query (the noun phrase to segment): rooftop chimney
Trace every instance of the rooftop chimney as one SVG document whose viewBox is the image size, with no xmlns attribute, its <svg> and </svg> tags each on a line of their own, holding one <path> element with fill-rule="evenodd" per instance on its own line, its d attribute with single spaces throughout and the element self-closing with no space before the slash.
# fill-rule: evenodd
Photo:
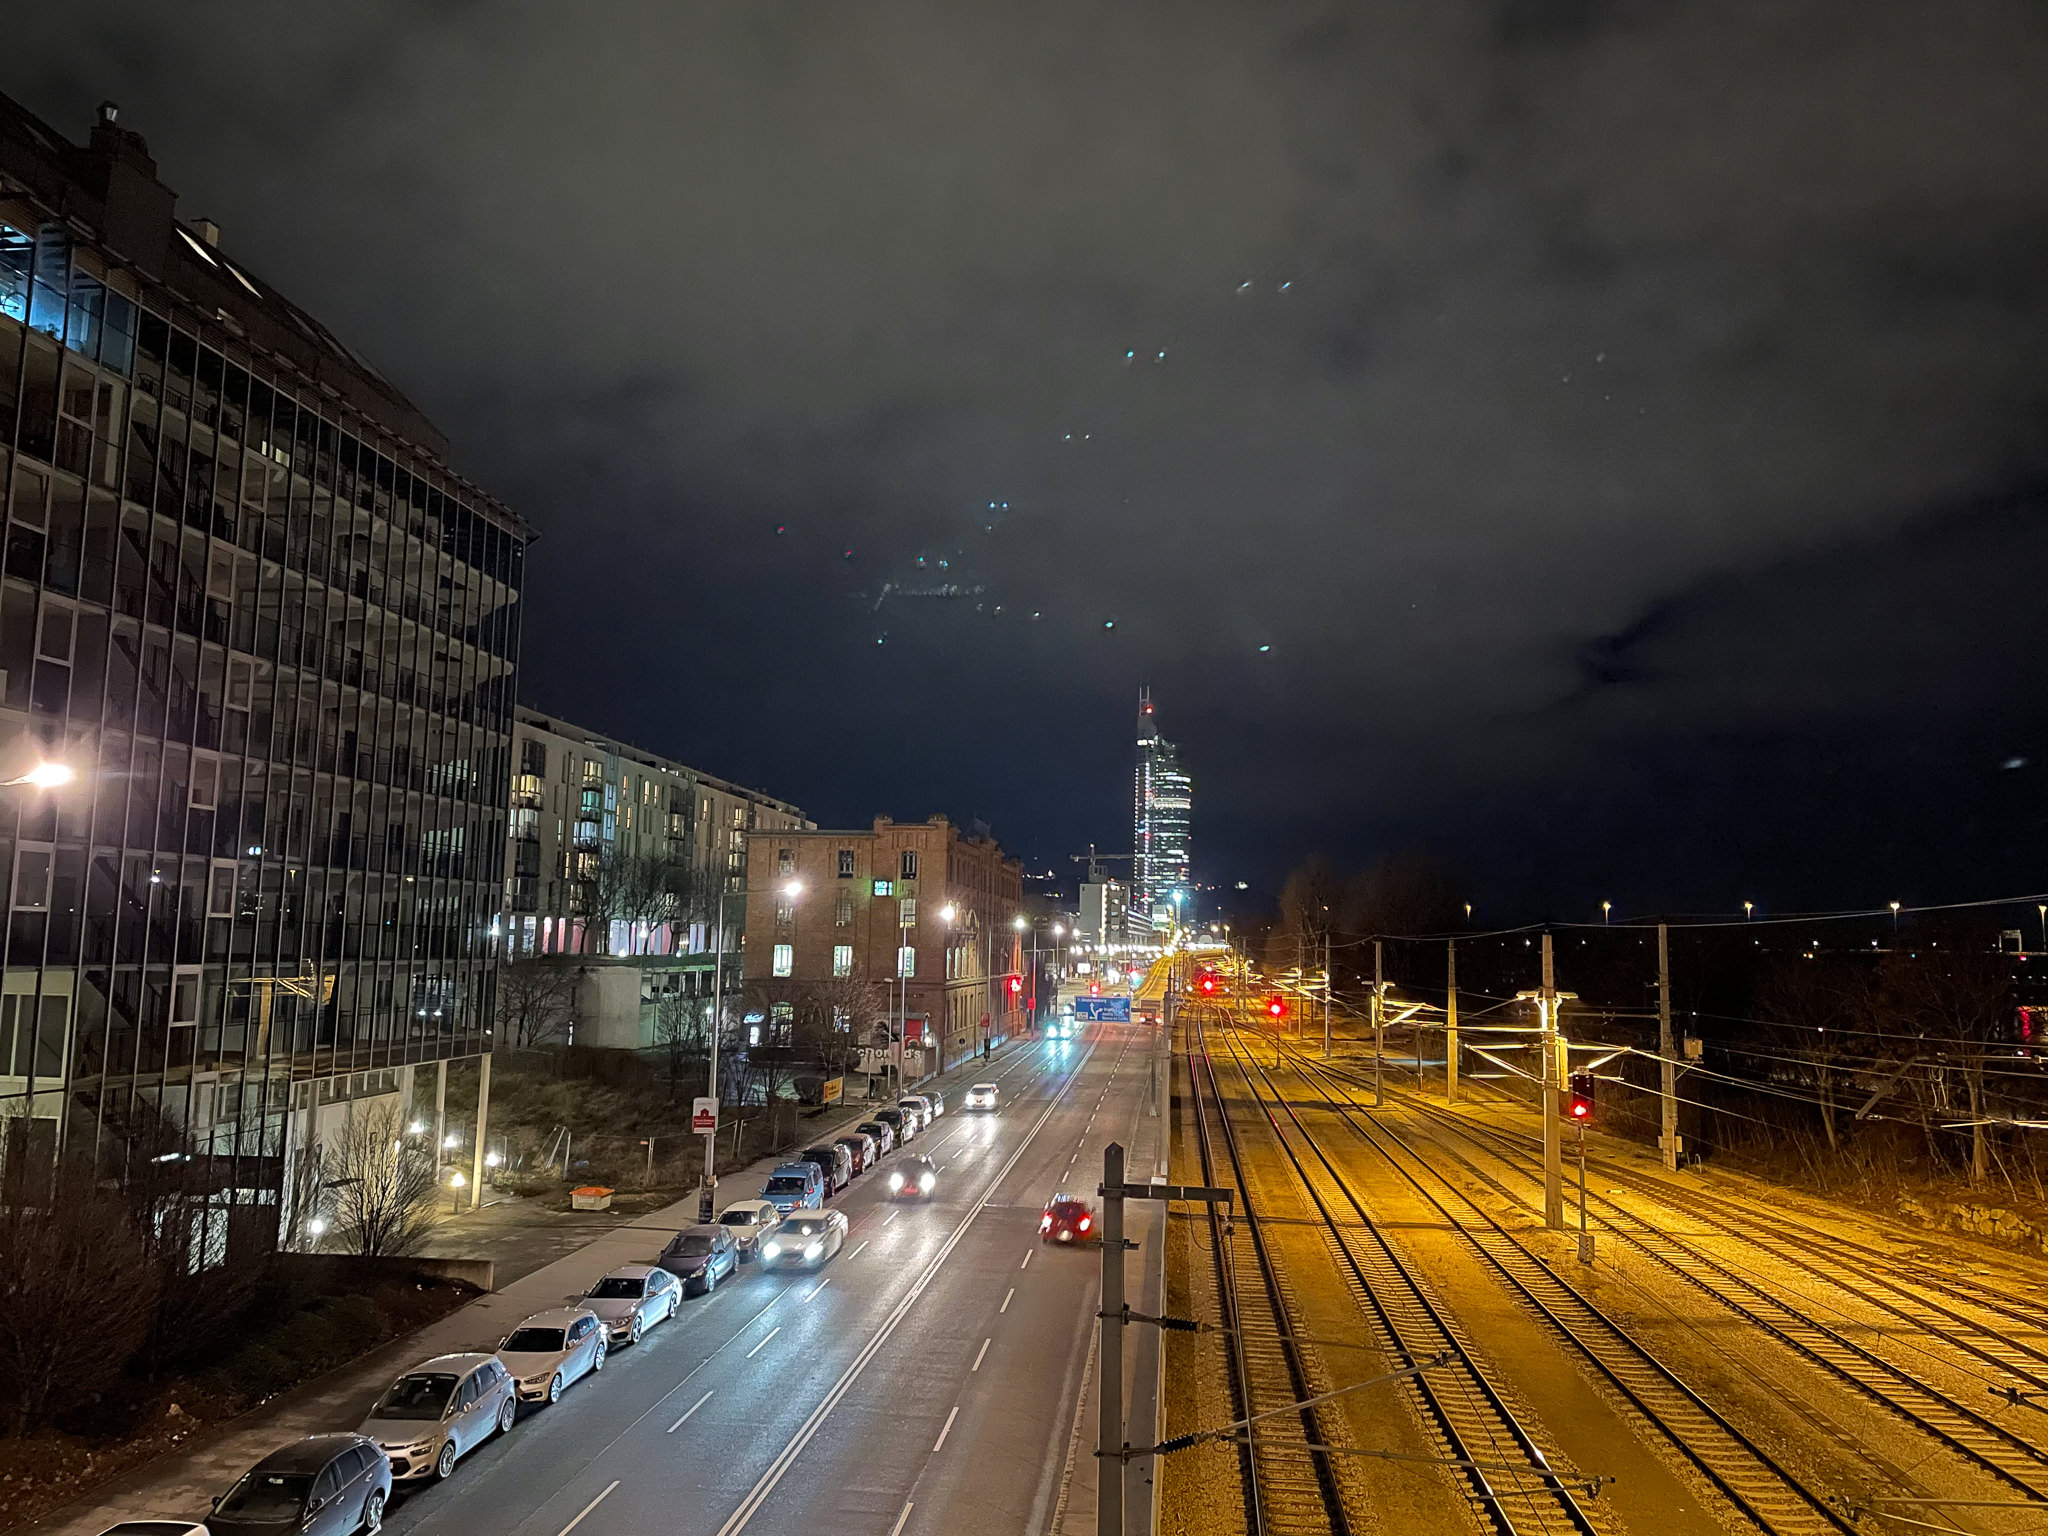
<svg viewBox="0 0 2048 1536">
<path fill-rule="evenodd" d="M 209 247 L 218 248 L 220 228 L 212 220 L 202 217 L 192 220 L 192 229 Z"/>
</svg>

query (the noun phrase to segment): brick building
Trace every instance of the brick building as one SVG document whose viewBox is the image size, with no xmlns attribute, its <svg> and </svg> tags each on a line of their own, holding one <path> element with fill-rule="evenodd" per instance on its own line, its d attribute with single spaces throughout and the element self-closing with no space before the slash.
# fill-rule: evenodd
<svg viewBox="0 0 2048 1536">
<path fill-rule="evenodd" d="M 1021 996 L 1009 983 L 1022 980 L 1022 867 L 989 838 L 965 835 L 943 817 L 903 825 L 880 817 L 868 831 L 778 829 L 748 835 L 747 926 L 743 973 L 749 985 L 782 981 L 797 987 L 852 978 L 875 983 L 887 993 L 891 1037 L 902 1040 L 906 1081 L 945 1070 L 982 1048 L 985 1039 L 1003 1040 L 1023 1026 Z M 748 1018 L 749 1039 L 768 1044 L 786 1043 L 787 1017 Z"/>
</svg>

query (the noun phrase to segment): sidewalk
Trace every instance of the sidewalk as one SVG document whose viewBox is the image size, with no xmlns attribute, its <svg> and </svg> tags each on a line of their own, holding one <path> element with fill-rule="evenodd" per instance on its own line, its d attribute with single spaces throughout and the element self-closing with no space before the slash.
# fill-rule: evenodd
<svg viewBox="0 0 2048 1536">
<path fill-rule="evenodd" d="M 203 1434 L 179 1450 L 138 1467 L 19 1530 L 43 1536 L 91 1536 L 125 1519 L 203 1517 L 211 1499 L 270 1450 L 299 1436 L 354 1427 L 387 1381 L 410 1364 L 439 1354 L 491 1350 L 523 1318 L 586 1292 L 598 1277 L 623 1264 L 649 1262 L 675 1230 L 698 1221 L 695 1192 L 660 1210 L 635 1217 L 541 1210 L 532 1202 L 504 1201 L 449 1219 L 438 1228 L 433 1246 L 438 1257 L 490 1258 L 501 1265 L 494 1290 L 432 1324 Z M 777 1154 L 720 1177 L 719 1206 L 753 1196 L 783 1156 Z M 818 1116 L 813 1140 L 830 1140 L 868 1117 L 871 1105 L 853 1104 L 843 1114 Z M 985 1069 L 978 1056 L 935 1081 L 950 1095 Z"/>
</svg>

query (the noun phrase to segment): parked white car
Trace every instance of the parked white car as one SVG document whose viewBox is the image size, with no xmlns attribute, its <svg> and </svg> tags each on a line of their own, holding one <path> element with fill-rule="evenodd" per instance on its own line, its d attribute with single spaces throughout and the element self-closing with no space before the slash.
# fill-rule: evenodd
<svg viewBox="0 0 2048 1536">
<path fill-rule="evenodd" d="M 511 1376 L 492 1354 L 459 1354 L 437 1357 L 412 1368 L 387 1387 L 358 1432 L 374 1441 L 389 1459 L 393 1481 L 450 1476 L 460 1456 L 513 1425 L 517 1411 Z"/>
<path fill-rule="evenodd" d="M 735 1202 L 720 1213 L 718 1221 L 731 1230 L 739 1248 L 742 1262 L 758 1258 L 762 1242 L 774 1233 L 782 1219 L 773 1203 L 764 1199 L 749 1199 Z"/>
<path fill-rule="evenodd" d="M 582 1304 L 599 1317 L 612 1343 L 639 1342 L 645 1331 L 675 1316 L 683 1293 L 676 1277 L 658 1266 L 630 1265 L 618 1268 L 601 1278 L 582 1299 Z"/>
<path fill-rule="evenodd" d="M 609 1346 L 605 1328 L 595 1313 L 586 1307 L 554 1309 L 530 1316 L 507 1335 L 496 1356 L 513 1378 L 519 1399 L 555 1403 L 569 1384 L 603 1369 Z"/>
</svg>

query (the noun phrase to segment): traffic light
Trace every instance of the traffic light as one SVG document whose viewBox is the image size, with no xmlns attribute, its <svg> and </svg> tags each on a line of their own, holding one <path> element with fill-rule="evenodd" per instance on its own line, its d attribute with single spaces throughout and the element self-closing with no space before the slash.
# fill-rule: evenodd
<svg viewBox="0 0 2048 1536">
<path fill-rule="evenodd" d="M 1023 984 L 1022 977 L 1013 975 L 1008 978 L 1007 984 L 1009 992 L 1014 996 L 1022 992 Z"/>
<path fill-rule="evenodd" d="M 1286 1004 L 1282 998 L 1276 996 L 1269 999 L 1266 1005 L 1266 1011 L 1271 1018 L 1277 1021 L 1282 1019 L 1286 1016 L 1287 1010 Z"/>
<path fill-rule="evenodd" d="M 1593 1116 L 1595 1079 L 1591 1072 L 1574 1072 L 1569 1075 L 1567 1112 L 1570 1119 L 1580 1123 L 1588 1123 Z"/>
</svg>

